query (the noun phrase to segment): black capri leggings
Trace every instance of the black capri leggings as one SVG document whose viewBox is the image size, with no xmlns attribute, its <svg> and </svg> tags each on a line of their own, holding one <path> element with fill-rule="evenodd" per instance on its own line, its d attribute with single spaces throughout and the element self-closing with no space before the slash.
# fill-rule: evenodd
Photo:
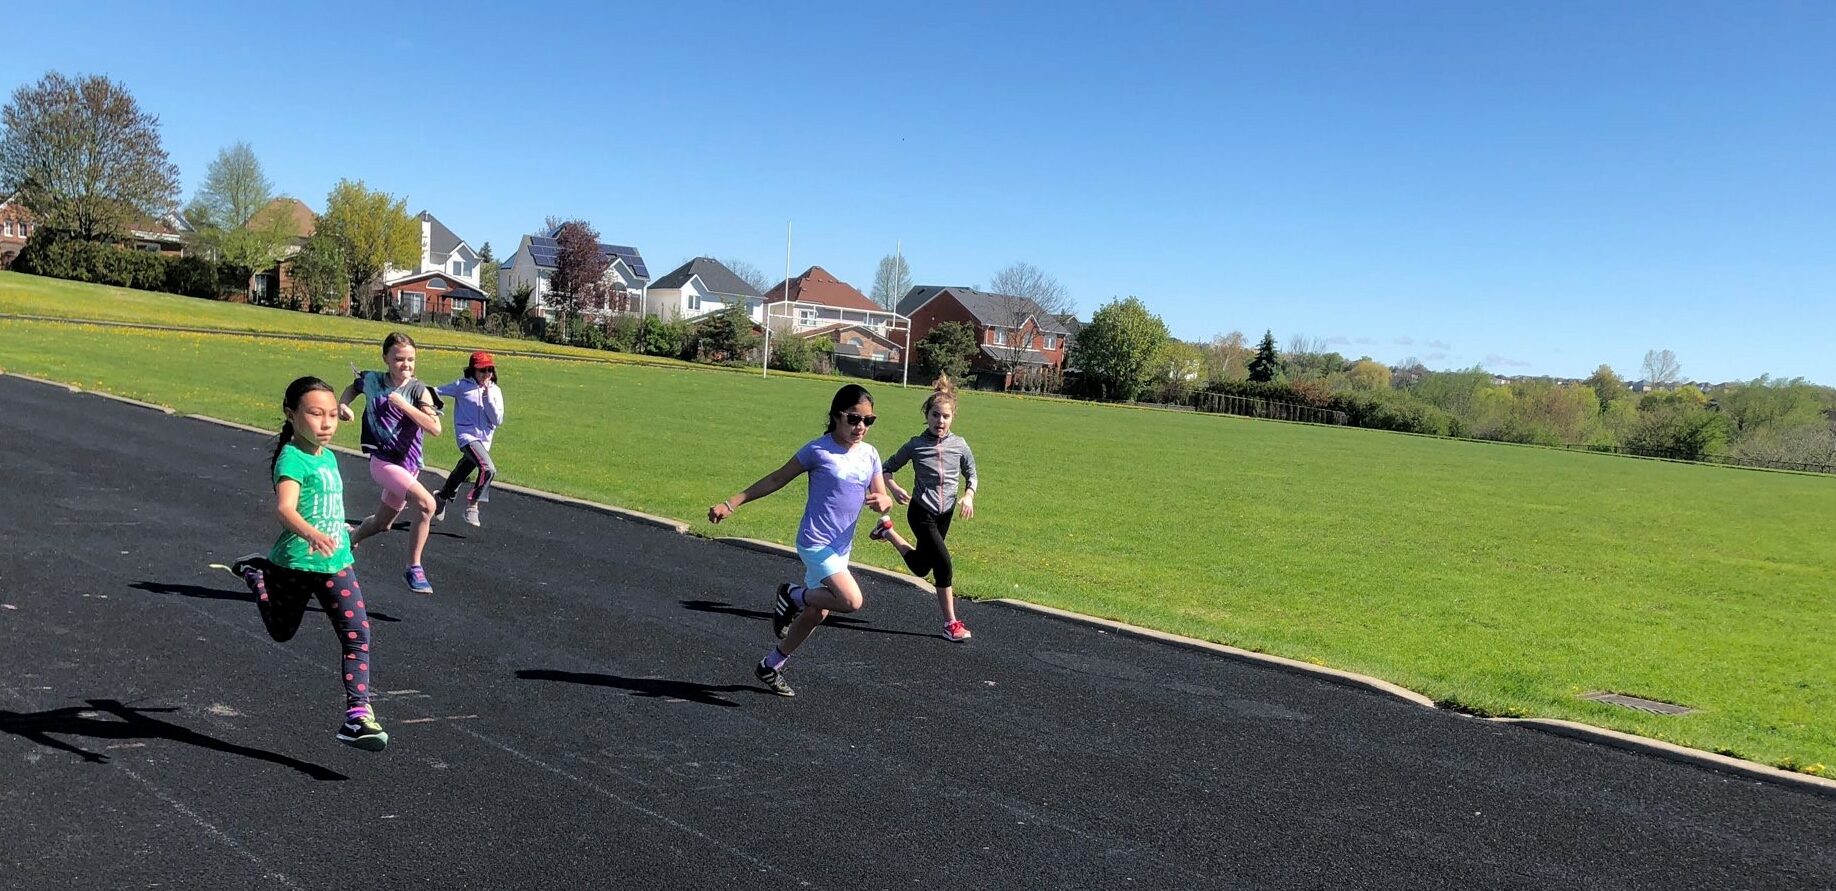
<svg viewBox="0 0 1836 891">
<path fill-rule="evenodd" d="M 954 513 L 954 507 L 942 514 L 934 513 L 922 505 L 919 499 L 915 498 L 909 503 L 907 516 L 909 529 L 912 533 L 914 549 L 903 556 L 913 575 L 921 577 L 934 572 L 934 584 L 940 588 L 953 586 L 953 563 L 945 541 Z"/>
</svg>

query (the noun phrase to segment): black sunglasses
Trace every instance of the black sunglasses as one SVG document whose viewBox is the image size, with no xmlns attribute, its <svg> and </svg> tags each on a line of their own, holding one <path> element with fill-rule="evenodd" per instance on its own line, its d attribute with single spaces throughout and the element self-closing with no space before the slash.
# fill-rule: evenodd
<svg viewBox="0 0 1836 891">
<path fill-rule="evenodd" d="M 844 416 L 844 420 L 850 425 L 863 425 L 869 427 L 873 426 L 877 420 L 877 416 L 871 415 L 864 416 L 856 413 L 848 413 Z"/>
</svg>

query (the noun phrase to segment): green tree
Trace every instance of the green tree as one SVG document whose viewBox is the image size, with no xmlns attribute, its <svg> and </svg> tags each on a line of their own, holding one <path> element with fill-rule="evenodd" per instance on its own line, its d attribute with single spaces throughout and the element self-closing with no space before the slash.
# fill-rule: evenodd
<svg viewBox="0 0 1836 891">
<path fill-rule="evenodd" d="M 142 111 L 125 87 L 101 75 L 71 79 L 52 71 L 33 84 L 18 87 L 0 114 L 0 193 L 17 193 L 21 203 L 33 213 L 42 229 L 69 233 L 88 242 L 120 237 L 139 218 L 156 218 L 174 210 L 179 190 L 179 172 L 162 146 L 157 116 Z"/>
<path fill-rule="evenodd" d="M 974 326 L 964 322 L 946 322 L 935 326 L 915 347 L 919 360 L 919 371 L 921 380 L 933 380 L 940 375 L 947 375 L 953 380 L 961 380 L 967 375 L 971 359 L 979 349 Z"/>
<path fill-rule="evenodd" d="M 1632 395 L 1624 382 L 1608 364 L 1601 364 L 1583 383 L 1595 392 L 1601 412 L 1605 412 L 1613 403 Z"/>
<path fill-rule="evenodd" d="M 386 265 L 407 269 L 417 262 L 420 252 L 420 229 L 418 221 L 407 212 L 405 201 L 384 192 L 368 189 L 362 181 L 339 180 L 328 195 L 324 214 L 318 220 L 315 232 L 338 241 L 344 254 L 345 270 L 355 310 L 372 318 L 381 318 L 380 290 L 375 287 Z"/>
<path fill-rule="evenodd" d="M 706 315 L 697 321 L 696 335 L 699 342 L 698 350 L 703 361 L 734 362 L 743 361 L 747 354 L 757 347 L 759 337 L 752 331 L 753 325 L 745 305 L 734 303 L 717 312 Z"/>
<path fill-rule="evenodd" d="M 198 230 L 199 241 L 220 261 L 251 270 L 268 269 L 279 259 L 293 234 L 288 229 L 288 218 L 283 214 L 259 215 L 275 198 L 271 184 L 248 143 L 240 142 L 221 150 L 208 169 L 206 179 L 184 214 Z"/>
<path fill-rule="evenodd" d="M 1206 354 L 1199 345 L 1183 341 L 1168 339 L 1155 357 L 1152 370 L 1155 395 L 1160 401 L 1169 403 L 1182 402 L 1193 392 L 1204 388 L 1207 381 L 1205 374 Z"/>
<path fill-rule="evenodd" d="M 1351 365 L 1346 373 L 1351 386 L 1355 389 L 1365 391 L 1386 391 L 1390 389 L 1392 380 L 1392 372 L 1388 367 L 1367 357 L 1363 357 Z"/>
<path fill-rule="evenodd" d="M 287 297 L 294 307 L 303 311 L 317 313 L 338 305 L 344 295 L 347 284 L 345 260 L 341 243 L 335 239 L 319 233 L 307 240 L 298 253 L 288 260 L 289 282 Z"/>
<path fill-rule="evenodd" d="M 1254 356 L 1249 363 L 1249 380 L 1255 382 L 1274 382 L 1281 373 L 1281 363 L 1271 331 L 1265 329 L 1265 336 L 1259 343 Z"/>
<path fill-rule="evenodd" d="M 501 266 L 492 251 L 491 244 L 487 240 L 479 251 L 480 266 L 479 273 L 481 290 L 489 297 L 488 305 L 497 305 L 499 298 L 499 274 Z"/>
<path fill-rule="evenodd" d="M 768 363 L 771 368 L 795 372 L 808 372 L 814 370 L 820 353 L 818 345 L 793 333 L 788 326 L 773 326 Z"/>
<path fill-rule="evenodd" d="M 1068 364 L 1078 369 L 1089 386 L 1094 386 L 1101 397 L 1133 401 L 1152 383 L 1155 359 L 1160 355 L 1169 335 L 1164 321 L 1152 314 L 1138 298 L 1133 296 L 1104 305 L 1094 313 L 1090 322 L 1079 332 L 1067 358 Z"/>
<path fill-rule="evenodd" d="M 1246 346 L 1244 335 L 1239 331 L 1233 331 L 1228 334 L 1214 336 L 1203 348 L 1205 356 L 1205 367 L 1204 376 L 1207 381 L 1243 380 L 1247 379 L 1249 360 L 1255 353 Z"/>
</svg>

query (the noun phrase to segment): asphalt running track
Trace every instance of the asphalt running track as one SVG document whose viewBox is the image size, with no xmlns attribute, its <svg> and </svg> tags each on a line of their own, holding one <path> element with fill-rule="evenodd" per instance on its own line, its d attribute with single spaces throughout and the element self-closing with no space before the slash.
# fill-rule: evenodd
<svg viewBox="0 0 1836 891">
<path fill-rule="evenodd" d="M 494 497 L 482 531 L 452 521 L 435 527 L 427 564 L 440 593 L 417 598 L 401 586 L 402 535 L 365 544 L 358 563 L 374 619 L 379 712 L 393 738 L 381 755 L 349 750 L 332 740 L 340 703 L 333 638 L 313 615 L 290 644 L 271 643 L 236 580 L 204 566 L 265 545 L 273 535 L 262 436 L 0 376 L 0 507 L 0 885 L 9 888 L 1386 888 L 1836 888 L 1836 800 L 1810 791 L 1432 710 L 1352 687 L 988 604 L 961 607 L 977 637 L 958 646 L 936 638 L 929 595 L 868 578 L 866 611 L 821 633 L 791 664 L 799 697 L 779 700 L 755 685 L 749 669 L 770 639 L 765 613 L 772 585 L 792 574 L 791 561 L 509 492 Z M 375 492 L 360 463 L 344 459 L 349 513 L 367 513 Z"/>
</svg>

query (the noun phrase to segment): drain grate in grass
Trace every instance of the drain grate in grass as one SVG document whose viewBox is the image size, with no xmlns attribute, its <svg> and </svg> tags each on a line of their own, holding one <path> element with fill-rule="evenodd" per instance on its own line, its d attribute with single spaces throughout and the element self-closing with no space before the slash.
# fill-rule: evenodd
<svg viewBox="0 0 1836 891">
<path fill-rule="evenodd" d="M 1625 695 L 1601 691 L 1581 694 L 1580 698 L 1588 700 L 1610 704 L 1660 715 L 1682 715 L 1694 713 L 1696 709 L 1680 705 Z"/>
</svg>

